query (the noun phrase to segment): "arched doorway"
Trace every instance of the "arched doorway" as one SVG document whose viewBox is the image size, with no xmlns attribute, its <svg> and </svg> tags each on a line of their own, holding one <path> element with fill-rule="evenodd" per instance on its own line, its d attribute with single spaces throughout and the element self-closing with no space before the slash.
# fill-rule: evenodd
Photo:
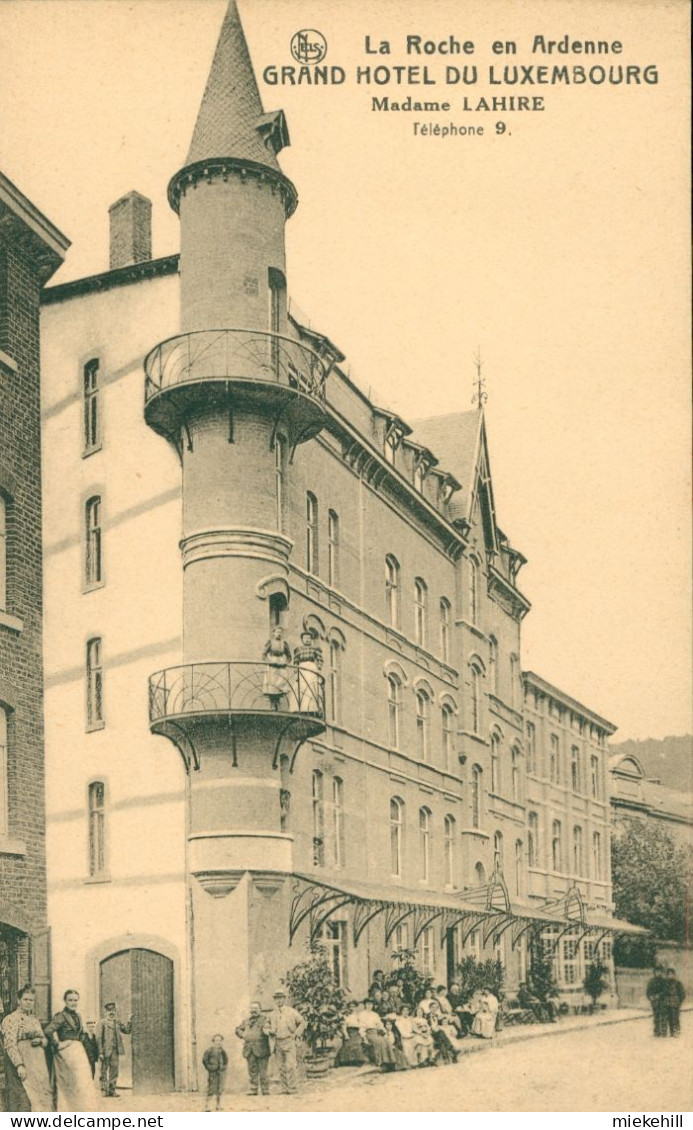
<svg viewBox="0 0 693 1130">
<path fill-rule="evenodd" d="M 104 1003 L 116 1001 L 120 1018 L 125 1020 L 132 1014 L 132 1042 L 126 1040 L 126 1054 L 121 1065 L 120 1085 L 131 1085 L 135 1093 L 160 1093 L 174 1089 L 174 1026 L 173 961 L 161 954 L 143 947 L 118 952 L 100 962 L 100 1006 L 103 1014 Z"/>
</svg>

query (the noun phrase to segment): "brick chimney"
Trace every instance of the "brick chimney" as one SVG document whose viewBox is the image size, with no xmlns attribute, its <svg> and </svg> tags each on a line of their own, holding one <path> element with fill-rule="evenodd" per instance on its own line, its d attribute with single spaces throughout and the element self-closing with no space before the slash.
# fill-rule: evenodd
<svg viewBox="0 0 693 1130">
<path fill-rule="evenodd" d="M 152 252 L 151 229 L 151 217 L 152 205 L 150 200 L 134 190 L 118 200 L 109 208 L 110 226 L 110 270 L 150 260 Z"/>
</svg>

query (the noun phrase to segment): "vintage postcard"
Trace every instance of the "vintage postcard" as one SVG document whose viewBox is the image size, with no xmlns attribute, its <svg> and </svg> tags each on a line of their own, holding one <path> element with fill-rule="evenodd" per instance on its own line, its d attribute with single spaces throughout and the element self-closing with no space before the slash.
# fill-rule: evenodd
<svg viewBox="0 0 693 1130">
<path fill-rule="evenodd" d="M 677 0 L 97 0 L 1 0 L 0 26 L 0 1110 L 142 1115 L 141 1125 L 173 1125 L 181 1112 L 497 1112 L 610 1112 L 623 1118 L 691 1110 L 689 890 L 693 819 L 690 677 L 690 510 L 689 5 Z"/>
</svg>

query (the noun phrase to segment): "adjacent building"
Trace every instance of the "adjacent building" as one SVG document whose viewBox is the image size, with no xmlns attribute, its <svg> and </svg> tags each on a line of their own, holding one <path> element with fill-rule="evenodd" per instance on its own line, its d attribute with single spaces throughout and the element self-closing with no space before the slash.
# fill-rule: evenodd
<svg viewBox="0 0 693 1130">
<path fill-rule="evenodd" d="M 498 526 L 483 409 L 410 424 L 370 401 L 348 377 L 337 345 L 289 313 L 283 231 L 299 200 L 277 157 L 290 138 L 284 114 L 263 110 L 234 0 L 225 19 L 185 166 L 170 180 L 168 201 L 181 218 L 181 256 L 151 259 L 149 202 L 134 192 L 111 207 L 111 268 L 103 274 L 50 288 L 43 297 L 48 831 L 54 983 L 80 987 L 87 1016 L 109 998 L 134 1014 L 131 1079 L 139 1091 L 195 1085 L 202 1051 L 214 1031 L 232 1032 L 250 998 L 268 1002 L 278 981 L 314 938 L 326 945 L 337 979 L 357 995 L 396 950 L 416 949 L 421 967 L 443 981 L 466 952 L 501 956 L 512 988 L 525 973 L 530 936 L 559 958 L 565 991 L 579 985 L 573 953 L 596 952 L 614 930 L 608 867 L 607 740 L 614 726 L 521 667 L 521 624 L 530 607 L 517 582 L 524 558 Z M 560 743 L 560 771 L 550 761 L 554 734 Z"/>
</svg>

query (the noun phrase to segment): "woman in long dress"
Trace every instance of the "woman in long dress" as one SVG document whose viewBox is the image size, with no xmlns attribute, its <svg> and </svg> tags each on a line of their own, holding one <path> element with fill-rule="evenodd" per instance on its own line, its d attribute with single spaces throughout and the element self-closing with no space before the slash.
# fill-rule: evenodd
<svg viewBox="0 0 693 1130">
<path fill-rule="evenodd" d="M 53 1110 L 53 1098 L 44 1049 L 48 1042 L 40 1022 L 34 1014 L 35 990 L 28 985 L 20 990 L 17 1009 L 2 1020 L 2 1034 L 6 1058 L 11 1065 L 10 1069 L 16 1077 L 17 1089 L 22 1089 L 30 1105 L 29 1109 L 34 1112 L 48 1112 Z M 11 1109 L 20 1109 L 17 1105 Z"/>
<path fill-rule="evenodd" d="M 495 1035 L 497 1015 L 499 1008 L 499 1002 L 490 989 L 485 989 L 482 994 L 481 1005 L 475 1016 L 472 1028 L 473 1034 L 486 1039 L 491 1039 Z"/>
<path fill-rule="evenodd" d="M 83 1041 L 85 1032 L 80 1014 L 76 1011 L 80 996 L 75 990 L 67 990 L 64 995 L 64 1009 L 56 1014 L 46 1028 L 46 1035 L 52 1039 L 55 1048 L 54 1061 L 58 1091 L 58 1111 L 93 1111 L 98 1108 L 89 1059 Z"/>
<path fill-rule="evenodd" d="M 286 671 L 292 659 L 291 650 L 288 643 L 284 638 L 282 626 L 277 625 L 273 630 L 270 638 L 267 642 L 263 651 L 263 659 L 267 665 L 265 671 L 263 683 L 263 694 L 269 697 L 273 709 L 278 710 L 282 696 L 287 696 L 290 710 L 296 710 L 298 704 L 296 694 L 292 687 Z"/>
<path fill-rule="evenodd" d="M 315 714 L 320 713 L 320 669 L 322 665 L 322 650 L 316 643 L 311 632 L 306 631 L 301 634 L 301 645 L 294 650 L 294 662 L 297 669 L 298 691 L 298 708 L 302 713 Z"/>
</svg>

